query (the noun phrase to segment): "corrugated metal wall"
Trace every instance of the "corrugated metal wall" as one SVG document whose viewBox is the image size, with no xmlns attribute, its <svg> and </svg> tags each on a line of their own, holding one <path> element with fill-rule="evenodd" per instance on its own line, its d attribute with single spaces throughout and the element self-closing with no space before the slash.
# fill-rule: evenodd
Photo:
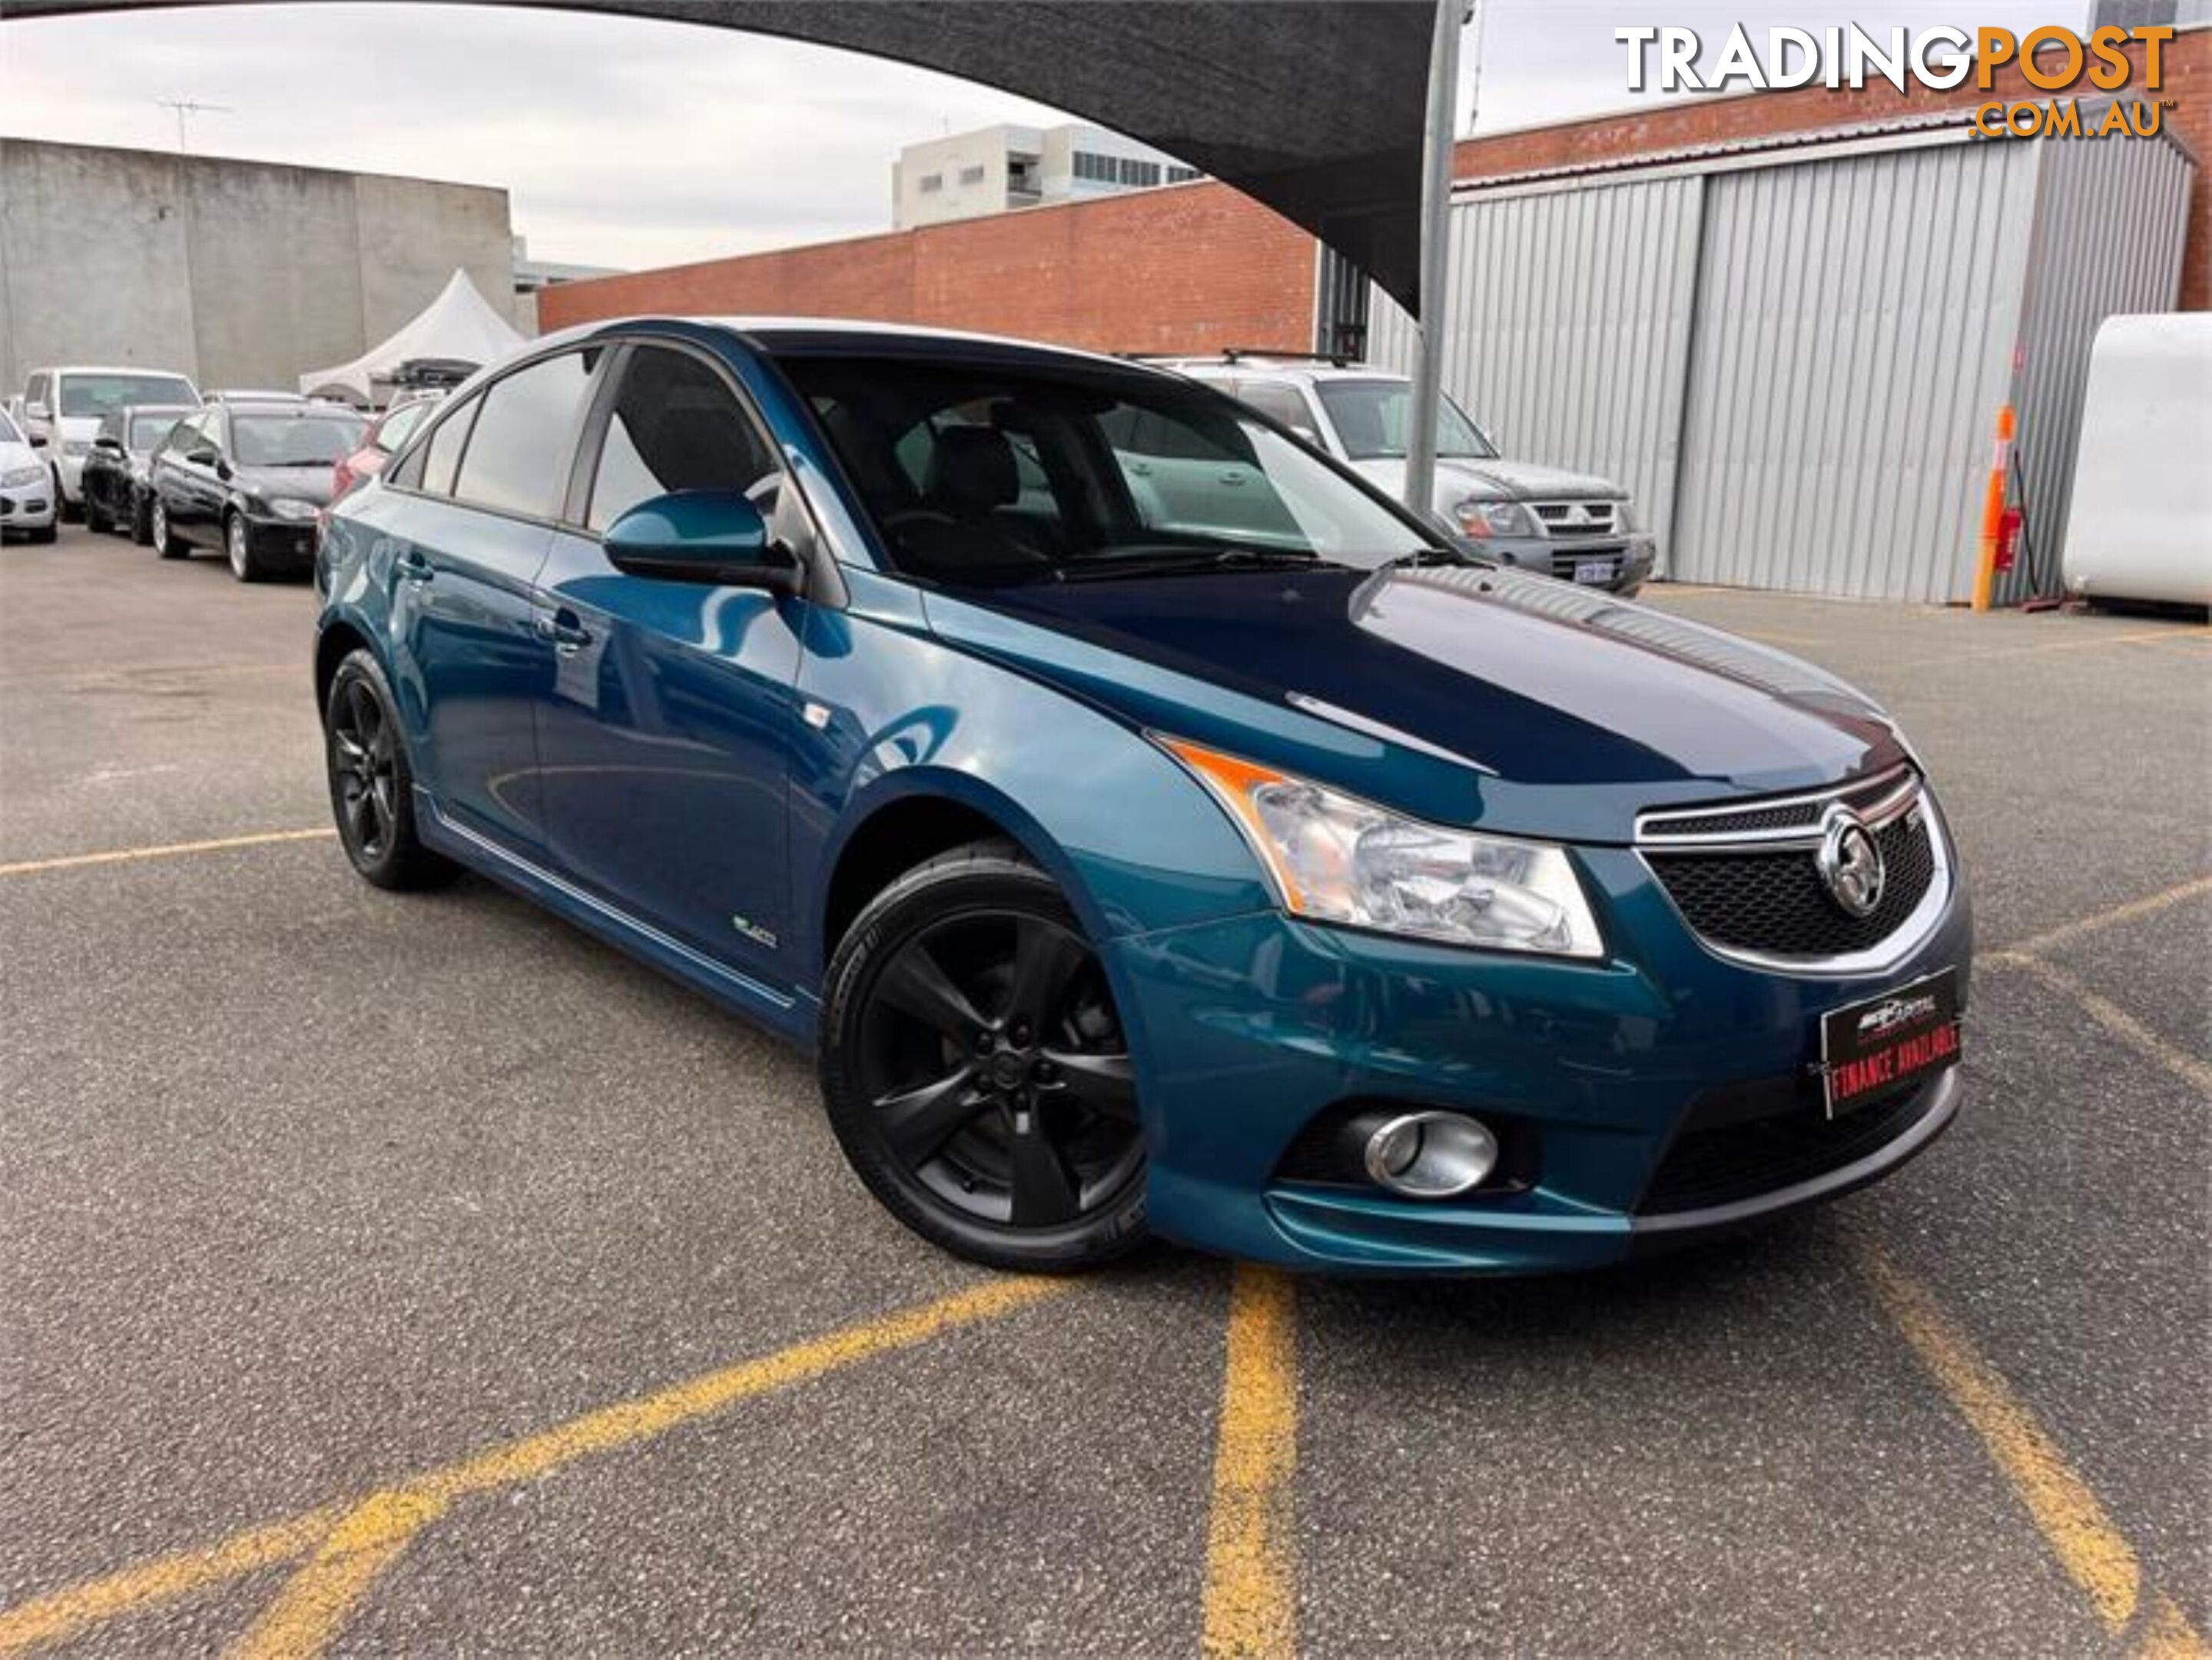
<svg viewBox="0 0 2212 1660">
<path fill-rule="evenodd" d="M 1715 177 L 1709 192 L 1706 246 L 1669 571 L 1675 579 L 1862 598 L 1938 601 L 1966 597 L 1994 415 L 2006 396 L 2034 196 L 2036 146 L 1984 142 L 1890 151 L 1826 162 L 1761 168 Z"/>
<path fill-rule="evenodd" d="M 2168 142 L 2136 140 L 1971 141 L 1922 131 L 1865 140 L 1836 154 L 1721 159 L 1692 166 L 1474 192 L 1455 204 L 1445 386 L 1519 458 L 1599 472 L 1627 485 L 1661 540 L 1662 570 L 1675 579 L 1873 599 L 1954 602 L 1970 596 L 1995 412 L 2009 395 L 2020 410 L 2019 461 L 2034 563 L 2055 573 L 2087 352 L 2097 321 L 2115 311 L 2169 308 L 2176 294 L 2191 164 Z M 1370 357 L 1408 370 L 1415 331 L 1403 313 L 1376 295 Z"/>
<path fill-rule="evenodd" d="M 2014 392 L 2020 419 L 2010 483 L 2025 520 L 2019 562 L 1996 591 L 2004 602 L 2058 589 L 2089 358 L 2098 324 L 2110 315 L 2170 311 L 2178 302 L 2183 265 L 2183 237 L 2171 228 L 2185 221 L 2192 169 L 2172 146 L 2116 137 L 2045 143 Z"/>
<path fill-rule="evenodd" d="M 1630 488 L 1646 523 L 1664 529 L 1672 508 L 1694 295 L 1702 177 L 1683 176 L 1592 188 L 1478 198 L 1455 206 L 1452 217 L 1450 336 L 1443 371 L 1445 386 L 1514 458 L 1601 474 Z M 1416 336 L 1407 314 L 1378 291 L 1373 302 L 1370 361 L 1410 372 Z"/>
</svg>

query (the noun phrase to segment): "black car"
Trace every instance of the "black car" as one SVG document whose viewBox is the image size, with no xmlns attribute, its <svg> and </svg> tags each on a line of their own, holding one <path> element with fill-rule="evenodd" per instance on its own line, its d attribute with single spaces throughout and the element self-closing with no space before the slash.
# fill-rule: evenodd
<svg viewBox="0 0 2212 1660">
<path fill-rule="evenodd" d="M 263 403 L 214 403 L 177 425 L 153 457 L 149 471 L 150 526 L 154 544 L 164 557 L 185 557 L 198 545 L 223 550 L 237 579 L 253 581 L 282 571 L 307 572 L 313 562 L 319 513 L 330 499 L 334 465 L 358 447 L 366 426 L 364 417 L 342 405 L 323 402 Z"/>
<path fill-rule="evenodd" d="M 147 483 L 149 459 L 179 420 L 198 412 L 194 404 L 126 405 L 106 412 L 83 464 L 81 486 L 85 521 L 90 530 L 124 532 L 143 546 L 151 542 L 150 505 Z"/>
</svg>

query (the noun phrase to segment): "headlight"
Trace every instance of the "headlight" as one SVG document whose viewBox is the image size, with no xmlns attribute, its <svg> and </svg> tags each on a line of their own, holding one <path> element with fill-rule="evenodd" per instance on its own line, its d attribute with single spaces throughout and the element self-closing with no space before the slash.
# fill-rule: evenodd
<svg viewBox="0 0 2212 1660">
<path fill-rule="evenodd" d="M 1462 533 L 1472 538 L 1534 536 L 1540 533 L 1533 515 L 1521 503 L 1507 501 L 1471 497 L 1460 502 L 1453 508 L 1453 519 Z"/>
<path fill-rule="evenodd" d="M 1603 952 L 1596 923 L 1566 852 L 1559 847 L 1443 827 L 1413 820 L 1318 784 L 1177 739 L 1159 738 L 1225 807 L 1267 871 L 1285 911 L 1312 919 L 1458 945 L 1595 958 Z"/>
<path fill-rule="evenodd" d="M 15 488 L 31 486 L 45 482 L 47 477 L 46 470 L 42 466 L 34 465 L 15 468 L 0 475 L 0 487 Z"/>
<path fill-rule="evenodd" d="M 275 517 L 292 520 L 312 520 L 317 515 L 317 509 L 314 504 L 302 500 L 280 498 L 269 502 L 269 510 Z"/>
</svg>

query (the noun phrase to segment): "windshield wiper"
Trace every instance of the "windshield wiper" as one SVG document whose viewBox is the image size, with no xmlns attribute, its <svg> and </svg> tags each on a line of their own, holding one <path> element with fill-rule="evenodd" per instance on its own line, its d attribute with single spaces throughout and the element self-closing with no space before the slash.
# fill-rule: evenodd
<svg viewBox="0 0 2212 1660">
<path fill-rule="evenodd" d="M 1058 580 L 1069 582 L 1224 570 L 1302 568 L 1322 562 L 1320 555 L 1306 550 L 1263 550 L 1241 547 L 1214 550 L 1195 550 L 1134 556 L 1099 557 L 1061 566 Z"/>
</svg>

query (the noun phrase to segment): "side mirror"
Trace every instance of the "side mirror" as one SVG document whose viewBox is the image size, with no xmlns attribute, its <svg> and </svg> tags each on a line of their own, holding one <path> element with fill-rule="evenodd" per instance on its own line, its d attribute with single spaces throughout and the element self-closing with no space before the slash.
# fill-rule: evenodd
<svg viewBox="0 0 2212 1660">
<path fill-rule="evenodd" d="M 757 507 L 743 494 L 733 490 L 678 491 L 643 502 L 618 518 L 604 534 L 603 544 L 609 562 L 627 574 L 676 581 L 794 593 L 800 587 L 800 568 L 787 550 L 770 543 L 766 523 Z"/>
<path fill-rule="evenodd" d="M 30 445 L 34 448 L 44 448 L 48 447 L 50 441 L 48 435 L 44 432 L 26 430 L 26 435 Z"/>
<path fill-rule="evenodd" d="M 42 400 L 33 400 L 25 404 L 24 413 L 27 418 L 41 422 L 50 420 L 52 413 L 49 404 Z"/>
</svg>

